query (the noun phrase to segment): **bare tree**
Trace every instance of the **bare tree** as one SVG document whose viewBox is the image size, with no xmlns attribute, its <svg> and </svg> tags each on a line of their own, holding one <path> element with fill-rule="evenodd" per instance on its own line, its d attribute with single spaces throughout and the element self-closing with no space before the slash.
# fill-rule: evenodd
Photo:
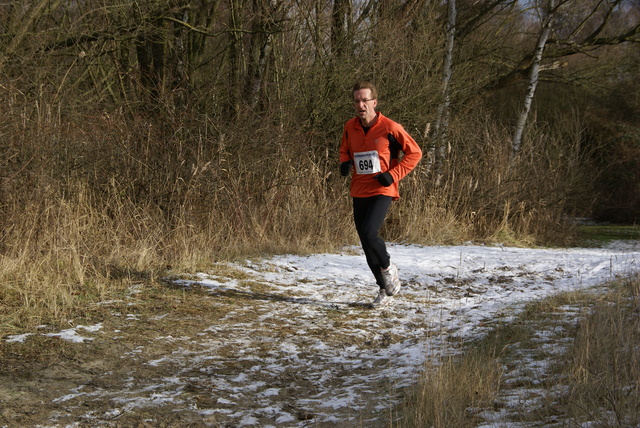
<svg viewBox="0 0 640 428">
<path fill-rule="evenodd" d="M 333 3 L 331 33 L 331 52 L 333 57 L 338 58 L 342 57 L 347 52 L 347 48 L 349 41 L 349 36 L 348 32 L 352 18 L 352 7 L 351 0 L 334 0 Z"/>
<path fill-rule="evenodd" d="M 456 0 L 447 0 L 448 9 L 446 27 L 445 50 L 444 60 L 442 74 L 442 100 L 438 108 L 433 133 L 433 154 L 432 159 L 437 163 L 442 161 L 446 155 L 445 150 L 449 120 L 449 111 L 451 100 L 451 83 L 453 63 L 453 57 L 456 29 L 456 19 L 457 11 Z"/>
<path fill-rule="evenodd" d="M 583 1 L 575 0 L 561 0 L 556 7 L 556 16 L 561 5 L 564 10 L 565 19 L 555 27 L 556 38 L 551 38 L 549 33 L 544 48 L 544 60 L 559 60 L 578 54 L 589 54 L 600 48 L 617 45 L 629 42 L 640 42 L 640 21 L 636 20 L 625 26 L 610 28 L 609 24 L 611 16 L 616 9 L 630 2 L 623 0 L 600 0 L 587 4 Z M 514 66 L 490 80 L 484 89 L 488 91 L 494 91 L 505 88 L 530 76 L 535 57 L 536 49 L 526 53 L 516 61 Z M 580 14 L 585 16 L 579 19 Z"/>
<path fill-rule="evenodd" d="M 38 20 L 47 8 L 50 10 L 55 9 L 59 6 L 61 0 L 41 0 L 31 6 L 31 7 L 27 12 L 25 17 L 15 21 L 20 24 L 15 28 L 8 29 L 10 33 L 10 40 L 4 52 L 0 52 L 0 72 L 2 72 L 4 67 L 16 52 L 19 46 L 27 36 L 31 26 Z"/>
<path fill-rule="evenodd" d="M 555 13 L 556 13 L 556 0 L 549 0 L 546 9 L 542 12 L 541 21 L 541 29 L 534 53 L 525 97 L 523 107 L 518 116 L 515 132 L 512 141 L 512 147 L 515 154 L 519 151 L 521 143 L 523 131 L 530 111 L 532 102 L 534 97 L 539 77 L 540 65 L 543 56 L 543 52 L 551 31 Z"/>
<path fill-rule="evenodd" d="M 250 108 L 254 110 L 261 102 L 264 109 L 270 98 L 266 92 L 267 82 L 271 80 L 269 65 L 273 63 L 274 35 L 283 31 L 283 26 L 287 19 L 284 15 L 286 8 L 285 2 L 281 0 L 253 0 L 252 5 L 253 13 L 247 50 L 249 57 L 245 88 L 245 97 Z"/>
</svg>

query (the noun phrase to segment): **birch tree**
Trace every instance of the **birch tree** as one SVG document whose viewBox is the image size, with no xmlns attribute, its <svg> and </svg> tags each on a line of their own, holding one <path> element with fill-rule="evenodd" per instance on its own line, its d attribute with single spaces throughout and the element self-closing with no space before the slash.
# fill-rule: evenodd
<svg viewBox="0 0 640 428">
<path fill-rule="evenodd" d="M 610 20 L 615 10 L 632 2 L 622 0 L 600 0 L 587 3 L 583 0 L 556 0 L 556 12 L 561 5 L 564 10 L 565 19 L 561 24 L 555 23 L 555 38 L 545 40 L 546 44 L 543 48 L 545 59 L 563 60 L 570 56 L 585 54 L 593 54 L 596 50 L 625 43 L 635 43 L 640 42 L 640 21 L 631 19 L 629 23 L 611 28 Z M 489 80 L 484 89 L 488 91 L 496 91 L 507 87 L 531 76 L 531 69 L 533 65 L 536 51 L 525 54 L 515 61 L 515 65 Z M 538 38 L 540 42 L 542 28 Z M 580 14 L 585 17 L 579 18 Z"/>
<path fill-rule="evenodd" d="M 556 0 L 549 0 L 545 11 L 543 11 L 541 19 L 541 29 L 534 52 L 533 59 L 530 71 L 526 93 L 524 100 L 523 106 L 518 116 L 515 130 L 512 142 L 512 146 L 514 153 L 518 152 L 520 148 L 523 133 L 531 107 L 532 102 L 534 97 L 539 78 L 540 64 L 542 60 L 543 52 L 551 31 L 555 13 L 556 13 Z"/>
</svg>

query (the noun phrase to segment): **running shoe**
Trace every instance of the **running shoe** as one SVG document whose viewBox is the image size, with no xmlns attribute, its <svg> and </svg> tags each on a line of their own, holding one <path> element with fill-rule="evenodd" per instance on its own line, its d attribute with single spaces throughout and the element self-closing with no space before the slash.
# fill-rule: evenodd
<svg viewBox="0 0 640 428">
<path fill-rule="evenodd" d="M 398 293 L 401 287 L 397 266 L 393 263 L 391 263 L 387 269 L 380 269 L 384 280 L 385 285 L 385 289 L 387 296 L 392 296 Z"/>
<path fill-rule="evenodd" d="M 393 300 L 393 296 L 388 296 L 384 288 L 381 288 L 378 294 L 375 299 L 371 304 L 372 309 L 373 308 L 378 308 L 383 307 L 389 304 Z"/>
</svg>

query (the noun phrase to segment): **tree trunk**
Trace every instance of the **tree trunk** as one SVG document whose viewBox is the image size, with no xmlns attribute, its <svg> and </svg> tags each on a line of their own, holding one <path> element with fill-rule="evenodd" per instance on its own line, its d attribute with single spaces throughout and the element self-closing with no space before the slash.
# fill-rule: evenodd
<svg viewBox="0 0 640 428">
<path fill-rule="evenodd" d="M 348 30 L 348 23 L 350 19 L 350 13 L 351 7 L 350 0 L 334 0 L 332 14 L 331 37 L 331 51 L 332 57 L 337 59 L 342 57 L 345 55 L 347 44 Z"/>
<path fill-rule="evenodd" d="M 448 14 L 446 28 L 445 53 L 443 66 L 442 89 L 442 101 L 438 108 L 434 129 L 433 137 L 432 160 L 438 165 L 444 161 L 449 148 L 447 144 L 447 135 L 449 119 L 449 111 L 451 96 L 451 84 L 453 60 L 453 52 L 455 40 L 456 23 L 457 9 L 455 0 L 448 0 Z"/>
<path fill-rule="evenodd" d="M 532 102 L 534 97 L 539 77 L 540 65 L 542 59 L 544 48 L 550 33 L 553 19 L 555 12 L 555 0 L 549 0 L 547 15 L 542 19 L 542 27 L 535 50 L 529 76 L 528 84 L 523 107 L 519 115 L 512 143 L 513 152 L 517 153 L 520 149 L 523 132 L 531 107 Z"/>
<path fill-rule="evenodd" d="M 1 72 L 9 59 L 13 56 L 21 42 L 25 39 L 31 25 L 40 18 L 44 9 L 48 6 L 49 11 L 56 9 L 60 2 L 60 0 L 53 1 L 49 0 L 42 0 L 32 7 L 27 16 L 22 22 L 20 26 L 15 31 L 5 51 L 0 53 L 0 72 Z"/>
<path fill-rule="evenodd" d="M 149 30 L 139 35 L 136 40 L 136 55 L 138 60 L 140 76 L 140 80 L 144 89 L 149 96 L 151 101 L 155 102 L 159 100 L 164 79 L 165 69 L 165 42 L 164 37 L 163 20 L 156 19 L 151 22 Z"/>
<path fill-rule="evenodd" d="M 243 5 L 242 0 L 229 0 L 230 11 L 229 12 L 229 20 L 231 42 L 229 51 L 230 67 L 230 89 L 229 94 L 231 97 L 228 104 L 231 109 L 231 115 L 236 117 L 241 111 L 241 101 L 243 90 L 243 77 L 245 68 L 244 57 L 244 49 L 241 30 L 243 27 Z"/>
<path fill-rule="evenodd" d="M 252 110 L 258 106 L 261 100 L 260 92 L 264 89 L 264 81 L 267 77 L 267 66 L 272 46 L 272 35 L 275 31 L 275 20 L 278 7 L 278 4 L 263 0 L 253 0 L 253 6 L 254 20 L 252 24 L 252 32 L 247 50 L 249 55 L 248 68 L 248 72 L 245 89 L 245 97 Z M 267 97 L 261 97 L 266 100 Z"/>
</svg>

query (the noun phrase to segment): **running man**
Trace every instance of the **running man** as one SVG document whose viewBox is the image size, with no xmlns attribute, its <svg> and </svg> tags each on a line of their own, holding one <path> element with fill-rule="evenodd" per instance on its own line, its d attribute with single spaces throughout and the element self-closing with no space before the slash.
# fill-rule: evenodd
<svg viewBox="0 0 640 428">
<path fill-rule="evenodd" d="M 343 176 L 351 175 L 350 194 L 353 199 L 353 210 L 354 222 L 369 266 L 379 287 L 378 294 L 372 304 L 373 308 L 388 304 L 399 291 L 401 286 L 397 267 L 390 259 L 384 240 L 379 237 L 379 231 L 386 217 L 392 201 L 399 199 L 398 182 L 416 167 L 422 156 L 420 147 L 401 125 L 377 112 L 377 89 L 371 82 L 359 81 L 353 86 L 352 93 L 356 116 L 345 123 L 340 149 L 340 169 Z M 404 155 L 399 159 L 400 151 Z"/>
</svg>

